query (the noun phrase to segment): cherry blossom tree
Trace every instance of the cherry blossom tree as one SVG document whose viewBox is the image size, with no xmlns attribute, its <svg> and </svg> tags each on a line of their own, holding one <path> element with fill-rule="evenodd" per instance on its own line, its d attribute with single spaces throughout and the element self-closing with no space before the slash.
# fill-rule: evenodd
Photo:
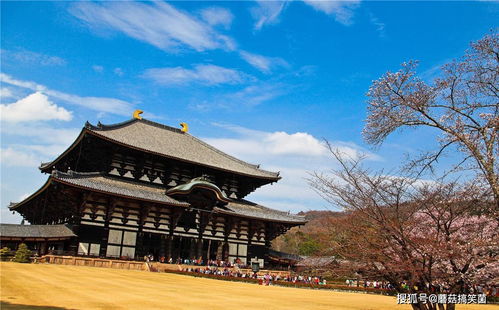
<svg viewBox="0 0 499 310">
<path fill-rule="evenodd" d="M 429 170 L 433 171 L 436 163 L 448 150 L 459 150 L 454 154 L 461 154 L 459 161 L 455 164 L 452 170 L 470 169 L 476 173 L 477 178 L 476 182 L 481 182 L 494 198 L 495 203 L 490 211 L 497 216 L 499 208 L 499 170 L 497 162 L 499 155 L 498 128 L 499 122 L 499 33 L 495 30 L 473 44 L 462 58 L 444 65 L 441 69 L 441 75 L 429 84 L 416 75 L 417 62 L 413 61 L 402 64 L 402 68 L 396 72 L 388 72 L 379 79 L 373 82 L 368 92 L 368 115 L 363 134 L 367 142 L 374 145 L 380 145 L 393 132 L 406 128 L 429 127 L 439 132 L 438 147 L 410 160 L 408 166 L 411 171 L 416 171 L 418 175 Z"/>
<path fill-rule="evenodd" d="M 327 255 L 337 254 L 350 263 L 351 271 L 359 273 L 366 279 L 374 279 L 390 282 L 398 292 L 428 294 L 442 292 L 453 294 L 463 294 L 473 292 L 473 286 L 490 284 L 499 279 L 499 223 L 486 212 L 494 202 L 490 198 L 477 183 L 464 184 L 423 181 L 410 178 L 390 175 L 381 171 L 377 172 L 364 168 L 361 158 L 349 158 L 330 147 L 332 154 L 340 164 L 340 168 L 327 173 L 315 172 L 309 180 L 313 188 L 324 198 L 333 204 L 343 208 L 346 215 L 334 221 L 334 230 L 341 232 L 342 236 L 331 236 Z M 418 302 L 412 305 L 414 309 L 454 309 L 455 303 Z"/>
</svg>

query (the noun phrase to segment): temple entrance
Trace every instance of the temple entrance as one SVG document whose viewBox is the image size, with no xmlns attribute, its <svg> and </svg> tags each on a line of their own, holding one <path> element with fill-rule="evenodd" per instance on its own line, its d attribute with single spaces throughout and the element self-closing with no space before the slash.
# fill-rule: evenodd
<svg viewBox="0 0 499 310">
<path fill-rule="evenodd" d="M 154 260 L 159 260 L 159 259 L 161 255 L 160 251 L 162 239 L 161 238 L 161 234 L 150 233 L 148 232 L 144 232 L 142 238 L 142 244 L 140 253 L 142 256 L 141 258 L 146 255 L 152 255 L 154 256 Z"/>
<path fill-rule="evenodd" d="M 173 242 L 172 247 L 172 258 L 175 260 L 180 258 L 181 260 L 188 259 L 195 259 L 196 251 L 197 239 L 186 237 L 178 236 L 174 236 L 172 242 Z"/>
<path fill-rule="evenodd" d="M 221 255 L 220 251 L 222 243 L 221 241 L 206 239 L 202 239 L 201 252 L 198 256 L 198 248 L 199 246 L 197 238 L 193 238 L 178 236 L 174 236 L 172 242 L 172 258 L 175 262 L 178 259 L 186 260 L 184 259 L 198 259 L 201 257 L 203 261 L 221 259 Z"/>
<path fill-rule="evenodd" d="M 215 260 L 217 259 L 219 255 L 218 254 L 220 246 L 222 243 L 221 241 L 208 239 L 209 240 L 203 240 L 203 260 Z"/>
</svg>

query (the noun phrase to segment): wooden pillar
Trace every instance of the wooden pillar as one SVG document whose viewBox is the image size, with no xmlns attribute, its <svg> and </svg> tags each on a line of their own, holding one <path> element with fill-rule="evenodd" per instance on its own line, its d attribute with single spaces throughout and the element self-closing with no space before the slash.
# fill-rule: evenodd
<svg viewBox="0 0 499 310">
<path fill-rule="evenodd" d="M 106 212 L 104 220 L 104 227 L 102 233 L 102 237 L 100 247 L 99 256 L 104 259 L 107 255 L 107 248 L 109 233 L 109 222 L 111 221 L 114 210 L 117 202 L 113 199 L 109 199 L 106 208 Z"/>
<path fill-rule="evenodd" d="M 265 267 L 269 262 L 269 255 L 268 253 L 271 246 L 271 241 L 273 238 L 275 232 L 275 228 L 272 223 L 265 223 L 264 228 L 265 226 L 265 248 L 264 261 Z"/>
<path fill-rule="evenodd" d="M 216 260 L 223 260 L 223 254 L 224 242 L 217 241 L 218 247 L 217 245 Z"/>
<path fill-rule="evenodd" d="M 222 258 L 224 261 L 228 261 L 229 255 L 229 245 L 228 241 L 224 241 L 223 243 L 222 254 Z"/>
<path fill-rule="evenodd" d="M 210 217 L 206 214 L 202 212 L 199 212 L 198 215 L 199 220 L 198 229 L 197 249 L 196 258 L 202 258 L 203 256 L 202 249 L 203 251 L 203 235 L 210 220 Z"/>
<path fill-rule="evenodd" d="M 82 193 L 80 203 L 77 205 L 75 207 L 74 217 L 72 221 L 72 230 L 76 237 L 71 239 L 69 246 L 69 252 L 74 256 L 78 256 L 79 237 L 78 235 L 81 222 L 81 218 L 84 211 L 86 205 L 86 201 L 87 201 L 90 195 L 89 193 Z"/>
<path fill-rule="evenodd" d="M 203 254 L 202 252 L 203 246 L 203 240 L 202 238 L 198 238 L 197 240 L 197 244 L 196 259 L 202 258 Z"/>
<path fill-rule="evenodd" d="M 228 239 L 233 227 L 234 223 L 234 222 L 230 217 L 226 217 L 225 219 L 224 228 L 224 238 L 222 250 L 222 259 L 227 262 L 229 255 L 229 246 Z"/>
<path fill-rule="evenodd" d="M 175 262 L 179 257 L 180 255 L 179 251 L 182 249 L 176 249 L 174 254 L 173 248 L 174 238 L 174 232 L 180 218 L 184 211 L 181 209 L 175 208 L 170 212 L 169 219 L 169 241 L 167 245 L 167 258 L 168 260 L 171 256 Z M 179 242 L 181 248 L 181 236 Z"/>
<path fill-rule="evenodd" d="M 40 253 L 38 253 L 42 256 L 47 254 L 48 242 L 48 241 L 46 238 L 41 245 Z"/>
<path fill-rule="evenodd" d="M 188 238 L 189 242 L 189 255 L 188 259 L 190 259 L 195 258 L 196 252 L 195 253 L 196 243 L 196 239 L 192 238 Z"/>
<path fill-rule="evenodd" d="M 160 239 L 159 252 L 159 258 L 163 257 L 165 256 L 166 244 L 166 239 L 164 235 L 160 235 Z"/>
<path fill-rule="evenodd" d="M 210 239 L 208 239 L 208 245 L 206 254 L 206 258 L 205 260 L 206 262 L 211 259 L 210 255 L 211 249 L 212 240 Z"/>
<path fill-rule="evenodd" d="M 169 261 L 172 256 L 172 248 L 173 238 L 172 234 L 169 234 L 166 239 L 166 260 Z"/>
</svg>

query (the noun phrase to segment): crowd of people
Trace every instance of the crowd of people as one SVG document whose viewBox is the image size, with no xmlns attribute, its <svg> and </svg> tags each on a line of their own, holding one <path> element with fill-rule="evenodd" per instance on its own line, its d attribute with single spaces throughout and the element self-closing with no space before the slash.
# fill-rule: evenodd
<svg viewBox="0 0 499 310">
<path fill-rule="evenodd" d="M 230 269 L 227 267 L 218 268 L 220 267 L 208 267 L 210 266 L 202 268 L 198 267 L 187 267 L 182 269 L 183 272 L 192 272 L 206 274 L 211 275 L 215 275 L 228 277 L 247 278 L 257 278 L 257 274 L 252 272 L 244 272 L 239 269 Z"/>
<path fill-rule="evenodd" d="M 234 267 L 245 268 L 250 268 L 245 264 L 238 259 L 233 262 L 221 260 L 209 260 L 205 262 L 202 258 L 195 259 L 191 259 L 185 258 L 187 259 L 180 258 L 174 259 L 170 257 L 169 259 L 163 256 L 156 260 L 161 263 L 183 265 L 201 266 L 218 267 L 226 267 L 230 268 Z M 151 262 L 156 261 L 152 254 L 144 256 L 144 261 Z"/>
<path fill-rule="evenodd" d="M 394 289 L 393 285 L 388 282 L 382 281 L 372 281 L 366 280 L 368 281 L 362 281 L 347 279 L 345 282 L 346 285 L 350 287 L 358 287 L 371 288 L 386 289 L 391 290 L 389 289 Z"/>
<path fill-rule="evenodd" d="M 183 272 L 191 272 L 212 275 L 222 276 L 227 277 L 244 278 L 261 279 L 265 285 L 271 285 L 274 281 L 297 283 L 313 284 L 320 285 L 324 285 L 328 282 L 321 276 L 309 276 L 293 275 L 281 276 L 279 273 L 277 274 L 266 273 L 260 276 L 255 272 L 245 272 L 238 268 L 229 269 L 228 267 L 219 268 L 217 265 L 210 265 L 212 266 L 200 267 L 187 267 L 182 269 Z"/>
<path fill-rule="evenodd" d="M 360 281 L 347 279 L 345 282 L 347 286 L 354 287 L 374 288 L 391 290 L 395 288 L 391 283 L 382 281 Z M 498 296 L 499 292 L 498 288 L 494 285 L 475 285 L 477 286 L 465 287 L 465 291 L 470 294 L 484 294 L 488 296 Z M 450 289 L 445 284 L 437 284 L 430 286 L 428 285 L 424 290 L 431 293 L 450 293 Z M 407 290 L 405 291 L 410 291 L 410 288 L 407 282 L 402 282 L 401 288 Z M 419 288 L 416 286 L 414 288 L 417 292 Z"/>
<path fill-rule="evenodd" d="M 252 271 L 246 271 L 249 267 L 239 261 L 232 262 L 221 260 L 209 260 L 205 262 L 202 258 L 196 259 L 185 259 L 179 258 L 175 259 L 169 258 L 161 257 L 157 260 L 161 263 L 184 265 L 188 265 L 193 266 L 182 268 L 182 272 L 190 272 L 227 277 L 257 279 L 261 280 L 261 284 L 270 285 L 274 282 L 284 282 L 323 285 L 327 284 L 326 279 L 321 276 L 315 276 L 291 275 L 283 276 L 279 273 L 274 274 L 270 273 L 266 273 L 260 276 L 256 273 Z M 350 287 L 358 287 L 391 290 L 395 287 L 389 282 L 373 280 L 358 280 L 346 279 L 345 284 Z M 489 296 L 498 296 L 499 292 L 496 286 L 477 286 L 467 289 L 470 293 L 485 294 Z M 435 286 L 428 290 L 434 292 L 447 292 L 445 286 Z M 143 260 L 150 261 L 154 261 L 153 255 L 147 255 Z M 409 290 L 408 283 L 402 283 L 402 288 Z"/>
</svg>

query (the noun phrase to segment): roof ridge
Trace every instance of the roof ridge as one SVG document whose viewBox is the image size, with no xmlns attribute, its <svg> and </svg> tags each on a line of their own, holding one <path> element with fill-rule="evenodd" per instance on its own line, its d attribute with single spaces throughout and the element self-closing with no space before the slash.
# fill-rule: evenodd
<svg viewBox="0 0 499 310">
<path fill-rule="evenodd" d="M 245 203 L 262 208 L 267 210 L 271 210 L 271 211 L 280 213 L 283 215 L 291 216 L 294 217 L 301 218 L 305 219 L 305 216 L 294 214 L 288 211 L 284 211 L 276 209 L 273 209 L 262 205 L 245 199 L 240 199 L 238 200 L 234 200 L 234 202 L 241 202 Z"/>
<path fill-rule="evenodd" d="M 69 177 L 73 178 L 78 177 L 87 177 L 98 176 L 102 176 L 104 175 L 100 172 L 79 172 L 71 170 L 68 170 L 68 172 L 64 172 L 59 170 L 54 170 L 52 173 L 53 176 L 58 178 L 63 177 Z"/>
<path fill-rule="evenodd" d="M 99 121 L 97 125 L 93 125 L 87 121 L 85 125 L 85 128 L 98 131 L 107 130 L 117 129 L 120 128 L 130 125 L 136 122 L 140 122 L 148 124 L 159 128 L 169 130 L 178 133 L 184 133 L 178 128 L 173 127 L 163 124 L 159 123 L 146 119 L 143 118 L 139 119 L 133 118 L 119 123 L 111 124 L 104 124 Z"/>
<path fill-rule="evenodd" d="M 139 185 L 159 189 L 164 189 L 164 187 L 158 184 L 154 184 L 149 182 L 142 182 L 138 183 L 130 179 L 122 178 L 110 175 L 105 173 L 99 172 L 78 172 L 74 171 L 66 172 L 55 170 L 54 169 L 53 176 L 57 178 L 70 178 L 74 179 L 79 178 L 102 177 L 102 178 L 114 181 L 135 185 Z"/>
</svg>

